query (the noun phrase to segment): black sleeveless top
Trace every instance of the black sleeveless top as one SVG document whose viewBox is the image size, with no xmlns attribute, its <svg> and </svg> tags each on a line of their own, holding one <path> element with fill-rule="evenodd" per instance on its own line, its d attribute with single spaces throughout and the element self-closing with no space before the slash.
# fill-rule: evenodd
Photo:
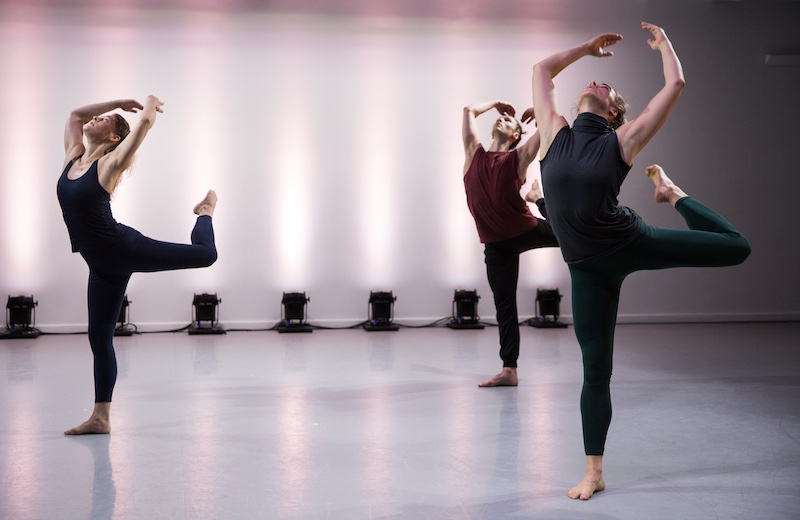
<svg viewBox="0 0 800 520">
<path fill-rule="evenodd" d="M 559 131 L 547 153 L 540 163 L 549 221 L 558 241 L 565 261 L 572 263 L 609 253 L 641 237 L 643 221 L 634 211 L 618 203 L 620 188 L 631 167 L 622 159 L 616 132 L 612 131 L 604 118 L 590 113 L 581 113 L 576 119 L 572 128 L 566 126 Z"/>
<path fill-rule="evenodd" d="M 67 174 L 79 156 L 71 160 L 67 165 L 57 183 L 57 195 L 70 238 L 73 252 L 77 252 L 100 248 L 119 237 L 123 232 L 124 226 L 116 222 L 112 215 L 110 204 L 111 196 L 100 184 L 97 171 L 98 161 L 94 162 L 83 176 L 73 180 L 68 178 Z"/>
</svg>

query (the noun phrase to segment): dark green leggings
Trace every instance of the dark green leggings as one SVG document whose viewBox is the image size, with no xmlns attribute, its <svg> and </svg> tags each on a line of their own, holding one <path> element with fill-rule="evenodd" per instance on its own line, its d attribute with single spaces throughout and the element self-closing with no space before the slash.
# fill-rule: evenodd
<svg viewBox="0 0 800 520">
<path fill-rule="evenodd" d="M 585 451 L 586 455 L 602 455 L 612 413 L 609 388 L 612 369 L 613 343 L 621 284 L 626 276 L 634 271 L 662 269 L 676 267 L 714 267 L 741 264 L 751 252 L 747 239 L 720 216 L 693 198 L 685 197 L 676 202 L 675 208 L 682 215 L 690 230 L 677 230 L 651 227 L 645 224 L 640 238 L 617 251 L 598 257 L 570 264 L 574 328 L 582 353 L 584 369 L 584 381 L 581 399 L 581 408 Z"/>
</svg>

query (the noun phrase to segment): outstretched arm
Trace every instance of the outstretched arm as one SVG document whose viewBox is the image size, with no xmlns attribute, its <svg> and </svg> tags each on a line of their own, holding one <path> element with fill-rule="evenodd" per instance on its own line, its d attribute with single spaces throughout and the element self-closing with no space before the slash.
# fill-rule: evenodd
<svg viewBox="0 0 800 520">
<path fill-rule="evenodd" d="M 77 108 L 71 112 L 66 125 L 64 138 L 66 157 L 66 162 L 85 152 L 83 142 L 83 126 L 87 123 L 94 117 L 116 109 L 121 109 L 126 111 L 135 112 L 139 109 L 143 108 L 141 104 L 134 100 L 130 99 L 123 99 L 93 104 Z"/>
<path fill-rule="evenodd" d="M 533 89 L 533 103 L 536 108 L 538 129 L 541 134 L 541 141 L 540 156 L 545 156 L 555 136 L 561 128 L 568 124 L 557 108 L 556 93 L 553 78 L 565 68 L 584 56 L 606 57 L 613 56 L 612 52 L 605 50 L 605 48 L 616 43 L 622 39 L 621 35 L 613 33 L 605 33 L 597 36 L 589 41 L 555 54 L 536 64 L 533 69 L 532 85 Z"/>
<path fill-rule="evenodd" d="M 101 160 L 98 166 L 98 173 L 101 185 L 109 192 L 113 191 L 119 177 L 132 163 L 135 153 L 143 141 L 147 133 L 154 123 L 158 112 L 163 112 L 161 107 L 164 103 L 154 96 L 149 95 L 146 100 L 138 122 L 134 124 L 129 135 L 112 151 Z"/>
<path fill-rule="evenodd" d="M 464 173 L 467 171 L 476 151 L 481 144 L 479 139 L 475 117 L 494 108 L 496 108 L 500 114 L 508 114 L 512 116 L 515 114 L 515 109 L 508 103 L 498 100 L 493 100 L 473 104 L 464 108 L 462 126 L 462 136 L 466 157 Z"/>
<path fill-rule="evenodd" d="M 685 81 L 681 64 L 672 46 L 663 29 L 652 24 L 642 22 L 642 28 L 650 31 L 654 37 L 647 41 L 651 48 L 660 52 L 662 57 L 665 85 L 648 104 L 642 113 L 634 120 L 620 127 L 617 132 L 623 158 L 628 164 L 632 164 L 634 158 L 665 123 L 671 111 L 678 99 L 685 85 Z"/>
</svg>

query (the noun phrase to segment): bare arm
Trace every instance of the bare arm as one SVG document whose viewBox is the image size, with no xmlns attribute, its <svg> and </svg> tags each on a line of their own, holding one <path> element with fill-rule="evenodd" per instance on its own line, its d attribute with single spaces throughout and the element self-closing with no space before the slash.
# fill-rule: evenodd
<svg viewBox="0 0 800 520">
<path fill-rule="evenodd" d="M 653 34 L 653 38 L 649 39 L 648 43 L 652 49 L 660 51 L 662 57 L 665 86 L 652 99 L 641 114 L 634 120 L 620 127 L 617 132 L 623 158 L 627 164 L 632 164 L 634 158 L 665 123 L 671 111 L 678 99 L 685 85 L 685 81 L 681 64 L 670 42 L 662 28 L 642 21 L 642 28 L 648 30 Z"/>
<path fill-rule="evenodd" d="M 614 44 L 622 39 L 621 35 L 613 33 L 605 33 L 597 36 L 589 41 L 555 54 L 536 64 L 533 69 L 532 85 L 533 89 L 533 103 L 536 108 L 537 122 L 541 138 L 540 156 L 545 157 L 555 136 L 561 128 L 567 125 L 567 121 L 557 109 L 556 94 L 553 78 L 565 68 L 584 56 L 606 57 L 614 55 L 604 48 Z"/>
<path fill-rule="evenodd" d="M 540 146 L 540 136 L 537 129 L 533 134 L 523 145 L 518 148 L 518 174 L 520 179 L 525 182 L 528 167 L 536 157 Z M 534 109 L 532 107 L 525 110 L 520 119 L 521 122 L 527 124 L 533 122 L 536 116 Z"/>
<path fill-rule="evenodd" d="M 102 158 L 98 164 L 98 175 L 102 186 L 109 192 L 113 191 L 119 177 L 132 163 L 135 154 L 148 132 L 155 122 L 157 113 L 162 111 L 161 107 L 163 103 L 154 96 L 150 95 L 146 100 L 138 121 L 131 129 L 130 134 L 112 151 Z"/>
<path fill-rule="evenodd" d="M 496 108 L 500 114 L 508 114 L 512 116 L 516 113 L 512 105 L 499 100 L 492 100 L 473 104 L 464 108 L 462 126 L 462 137 L 465 150 L 465 158 L 464 175 L 468 169 L 476 151 L 481 145 L 478 134 L 476 121 L 476 117 L 494 108 Z"/>
<path fill-rule="evenodd" d="M 94 117 L 119 108 L 127 111 L 134 112 L 144 107 L 136 101 L 131 99 L 123 99 L 93 104 L 77 108 L 70 113 L 65 129 L 64 141 L 66 156 L 65 163 L 79 155 L 83 154 L 85 150 L 83 142 L 83 126 L 87 123 Z"/>
</svg>

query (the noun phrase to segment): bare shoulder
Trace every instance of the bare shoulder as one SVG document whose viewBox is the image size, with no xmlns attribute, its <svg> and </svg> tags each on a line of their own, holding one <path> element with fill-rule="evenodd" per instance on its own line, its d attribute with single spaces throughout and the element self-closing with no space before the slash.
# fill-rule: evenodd
<svg viewBox="0 0 800 520">
<path fill-rule="evenodd" d="M 551 123 L 545 128 L 540 125 L 539 131 L 542 136 L 541 139 L 539 154 L 540 159 L 544 159 L 551 146 L 559 132 L 566 127 L 570 126 L 564 117 L 559 115 L 558 117 L 553 119 Z"/>
<path fill-rule="evenodd" d="M 478 143 L 474 146 L 465 151 L 465 161 L 463 170 L 463 174 L 465 177 L 475 159 L 476 155 L 478 155 L 483 148 L 482 144 Z"/>
</svg>

